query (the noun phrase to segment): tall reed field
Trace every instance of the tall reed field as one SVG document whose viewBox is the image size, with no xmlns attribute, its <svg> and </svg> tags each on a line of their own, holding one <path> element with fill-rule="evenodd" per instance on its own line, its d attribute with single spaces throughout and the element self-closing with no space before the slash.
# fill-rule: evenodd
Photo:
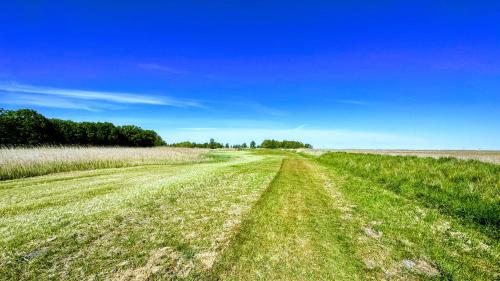
<svg viewBox="0 0 500 281">
<path fill-rule="evenodd" d="M 208 158 L 206 154 L 209 150 L 203 149 L 175 148 L 165 147 L 136 148 L 128 147 L 71 147 L 43 146 L 32 148 L 0 148 L 0 180 L 12 179 L 26 177 L 42 175 L 58 172 L 93 169 L 120 167 L 143 165 L 177 163 L 206 161 Z"/>
<path fill-rule="evenodd" d="M 473 160 L 466 161 L 453 158 L 420 158 L 413 156 L 394 156 L 344 153 L 339 152 L 324 154 L 318 158 L 319 162 L 327 165 L 336 167 L 346 173 L 354 175 L 382 186 L 386 189 L 410 200 L 419 202 L 427 207 L 436 209 L 443 213 L 459 218 L 465 223 L 473 224 L 481 231 L 490 237 L 499 238 L 500 220 L 500 165 L 480 162 Z"/>
</svg>

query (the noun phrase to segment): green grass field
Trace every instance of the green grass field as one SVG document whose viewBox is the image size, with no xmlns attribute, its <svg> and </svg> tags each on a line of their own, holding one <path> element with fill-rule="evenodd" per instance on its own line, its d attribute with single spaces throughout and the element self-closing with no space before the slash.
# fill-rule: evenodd
<svg viewBox="0 0 500 281">
<path fill-rule="evenodd" d="M 196 152 L 185 150 L 175 154 L 175 161 L 156 157 L 154 161 L 140 160 L 129 166 L 124 159 L 102 167 L 99 161 L 84 165 L 58 162 L 49 168 L 41 169 L 39 162 L 24 169 L 11 162 L 5 177 L 11 179 L 0 181 L 0 280 L 326 280 L 500 280 L 500 165 L 474 161 L 340 153 L 328 153 L 317 157 L 293 152 L 263 150 Z"/>
</svg>

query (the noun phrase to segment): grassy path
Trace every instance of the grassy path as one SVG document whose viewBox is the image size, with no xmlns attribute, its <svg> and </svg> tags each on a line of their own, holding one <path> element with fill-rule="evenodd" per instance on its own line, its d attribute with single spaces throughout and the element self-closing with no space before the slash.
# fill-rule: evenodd
<svg viewBox="0 0 500 281">
<path fill-rule="evenodd" d="M 399 185 L 401 173 L 378 174 L 374 176 L 359 169 L 371 169 L 384 163 L 369 162 L 352 155 L 334 155 L 327 159 L 306 157 L 288 152 L 255 151 L 255 152 L 218 152 L 213 162 L 142 166 L 71 172 L 16 180 L 0 181 L 0 280 L 180 280 L 499 280 L 500 242 L 488 231 L 441 207 L 428 203 L 426 197 L 413 198 L 410 192 L 431 190 L 436 195 L 442 194 L 441 190 L 419 188 L 421 184 Z M 481 193 L 496 192 L 497 177 L 480 175 L 476 177 L 478 183 L 491 189 L 482 189 Z M 437 177 L 422 171 L 422 178 L 435 181 L 448 179 L 443 173 Z M 418 169 L 432 169 L 420 160 L 405 159 L 406 167 L 418 160 Z M 475 173 L 490 171 L 470 168 Z M 394 186 L 405 186 L 404 193 Z"/>
<path fill-rule="evenodd" d="M 249 214 L 226 252 L 217 262 L 212 273 L 214 279 L 229 280 L 496 280 L 499 276 L 499 251 L 498 240 L 492 239 L 480 231 L 462 224 L 460 219 L 440 212 L 418 201 L 408 199 L 387 189 L 379 183 L 352 173 L 343 166 L 324 165 L 311 159 L 290 156 L 283 161 L 280 171 Z"/>
<path fill-rule="evenodd" d="M 229 153 L 223 162 L 177 165 L 160 165 L 73 172 L 0 182 L 0 280 L 75 280 L 88 279 L 145 280 L 149 278 L 195 278 L 211 267 L 218 254 L 225 248 L 236 227 L 278 171 L 281 157 L 257 156 L 245 153 Z"/>
<path fill-rule="evenodd" d="M 217 265 L 214 272 L 220 279 L 239 280 L 331 280 L 348 279 L 353 280 L 360 279 L 362 265 L 358 260 L 351 258 L 354 252 L 353 243 L 345 236 L 342 202 L 333 199 L 332 194 L 321 175 L 319 168 L 305 159 L 297 158 L 288 158 L 283 161 L 280 172 L 257 203 L 247 218 L 231 247 Z"/>
</svg>

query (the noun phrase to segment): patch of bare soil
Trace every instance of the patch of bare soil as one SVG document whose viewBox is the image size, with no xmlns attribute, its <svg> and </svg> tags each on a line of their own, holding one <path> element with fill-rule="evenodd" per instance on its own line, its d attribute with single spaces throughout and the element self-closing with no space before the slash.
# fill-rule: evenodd
<svg viewBox="0 0 500 281">
<path fill-rule="evenodd" d="M 115 276 L 114 280 L 127 281 L 140 281 L 147 280 L 160 271 L 166 270 L 174 276 L 185 277 L 188 275 L 192 267 L 192 262 L 186 262 L 179 253 L 168 247 L 164 247 L 152 252 L 148 260 L 145 265 L 134 269 L 129 269 L 124 272 L 120 272 Z"/>
<path fill-rule="evenodd" d="M 210 270 L 212 267 L 216 259 L 217 255 L 217 253 L 215 252 L 205 252 L 196 255 L 197 259 L 201 262 L 202 265 L 205 270 Z"/>
<path fill-rule="evenodd" d="M 382 237 L 383 233 L 380 231 L 375 230 L 368 226 L 366 227 L 363 228 L 363 229 L 366 235 L 372 238 L 378 239 L 378 238 Z"/>
<path fill-rule="evenodd" d="M 426 275 L 432 277 L 439 276 L 440 272 L 435 268 L 424 260 L 420 259 L 415 261 L 411 260 L 405 259 L 402 262 L 403 266 L 408 269 L 417 273 Z"/>
</svg>

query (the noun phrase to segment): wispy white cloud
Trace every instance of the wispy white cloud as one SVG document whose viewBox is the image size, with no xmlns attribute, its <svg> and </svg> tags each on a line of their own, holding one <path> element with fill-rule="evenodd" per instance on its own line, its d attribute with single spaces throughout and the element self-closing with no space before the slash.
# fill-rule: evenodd
<svg viewBox="0 0 500 281">
<path fill-rule="evenodd" d="M 177 69 L 167 66 L 159 64 L 153 63 L 139 63 L 138 66 L 140 68 L 148 70 L 156 71 L 174 74 L 184 74 L 189 73 L 186 71 Z"/>
<path fill-rule="evenodd" d="M 306 124 L 302 124 L 294 128 L 294 130 L 301 130 L 307 126 Z"/>
<path fill-rule="evenodd" d="M 280 116 L 285 114 L 285 112 L 281 110 L 262 104 L 258 102 L 248 102 L 243 105 L 258 113 L 262 113 L 267 115 L 276 116 Z"/>
<path fill-rule="evenodd" d="M 119 92 L 91 91 L 71 89 L 56 88 L 35 86 L 12 82 L 8 83 L 0 83 L 0 91 L 18 95 L 19 94 L 31 95 L 31 99 L 35 99 L 34 95 L 39 95 L 37 99 L 41 104 L 44 98 L 48 102 L 47 96 L 58 97 L 65 100 L 69 103 L 80 104 L 81 108 L 85 106 L 84 101 L 100 101 L 109 103 L 128 104 L 138 104 L 159 105 L 181 107 L 203 107 L 201 104 L 195 101 L 183 100 L 170 97 L 157 97 Z"/>
<path fill-rule="evenodd" d="M 364 101 L 356 100 L 346 100 L 342 99 L 344 100 L 337 100 L 338 103 L 348 104 L 357 105 L 368 105 L 368 103 Z"/>
<path fill-rule="evenodd" d="M 10 96 L 4 93 L 0 93 L 0 101 L 5 104 L 18 105 L 31 105 L 35 106 L 55 108 L 70 109 L 78 109 L 90 111 L 99 111 L 99 109 L 83 104 L 74 102 L 64 99 L 57 98 L 51 97 L 43 97 L 35 95 L 20 94 L 16 94 L 16 96 Z"/>
</svg>

